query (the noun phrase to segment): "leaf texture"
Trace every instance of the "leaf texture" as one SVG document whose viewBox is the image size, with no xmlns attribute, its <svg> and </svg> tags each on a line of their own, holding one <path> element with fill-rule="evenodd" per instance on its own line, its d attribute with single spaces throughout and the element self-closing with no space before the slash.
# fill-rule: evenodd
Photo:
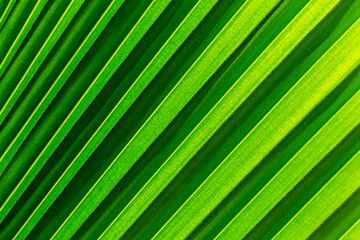
<svg viewBox="0 0 360 240">
<path fill-rule="evenodd" d="M 147 0 L 5 0 L 0 2 L 0 239 L 328 239 L 358 239 L 360 212 L 360 0 Z"/>
</svg>

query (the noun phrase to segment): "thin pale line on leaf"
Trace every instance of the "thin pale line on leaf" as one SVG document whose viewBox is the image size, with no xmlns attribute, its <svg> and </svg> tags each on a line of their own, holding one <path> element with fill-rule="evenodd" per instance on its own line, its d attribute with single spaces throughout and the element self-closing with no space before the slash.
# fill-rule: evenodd
<svg viewBox="0 0 360 240">
<path fill-rule="evenodd" d="M 7 16 L 9 15 L 12 10 L 12 9 L 16 2 L 16 0 L 10 0 L 3 13 L 0 18 L 0 32 L 3 26 L 6 21 Z M 0 67 L 1 69 L 1 64 Z M 1 73 L 0 76 L 1 78 Z"/>
<path fill-rule="evenodd" d="M 84 51 L 80 56 L 79 53 L 84 47 L 91 36 L 114 4 L 115 0 L 113 0 L 100 18 L 91 30 L 85 39 L 74 54 L 60 74 L 51 86 L 22 127 L 0 158 L 0 162 L 4 160 L 9 151 L 13 148 L 14 145 L 18 140 L 21 135 L 25 135 L 15 147 L 16 148 L 19 148 L 33 127 L 40 118 L 46 109 L 46 106 L 42 106 L 45 101 L 45 104 L 50 104 L 53 99 L 64 83 L 68 78 L 81 60 L 83 56 L 87 53 L 87 51 L 92 45 L 100 34 L 106 25 L 106 24 L 102 27 L 101 31 L 96 34 L 97 35 L 88 46 L 85 47 L 86 51 Z M 12 159 L 16 149 L 14 151 L 10 152 L 10 156 L 7 157 L 5 164 Z M 4 164 L 0 164 L 0 172 L 5 168 Z M 69 70 L 69 66 L 75 62 L 75 63 L 70 70 Z M 33 119 L 34 115 L 36 115 L 38 111 L 41 112 Z M 66 75 L 65 74 L 68 69 L 70 73 Z M 121 2 L 119 8 L 124 0 L 120 0 Z M 56 92 L 51 96 L 52 91 Z M 24 134 L 23 133 L 25 128 L 26 130 Z M 112 18 L 110 17 L 107 22 Z M 60 79 L 64 77 L 64 80 Z M 61 86 L 57 86 L 59 83 Z M 31 123 L 29 128 L 29 122 Z"/>
<path fill-rule="evenodd" d="M 359 219 L 343 234 L 339 239 L 339 240 L 343 240 L 347 239 L 347 238 L 353 230 L 358 229 L 360 229 L 360 219 Z"/>
<path fill-rule="evenodd" d="M 38 157 L 36 161 L 40 160 L 39 159 L 49 146 L 57 135 L 62 129 L 65 124 L 66 124 L 68 120 L 75 111 L 79 105 L 80 105 L 82 100 L 86 97 L 87 93 L 90 92 L 90 91 L 92 87 L 96 82 L 105 70 L 115 56 L 138 25 L 144 17 L 156 0 L 153 0 L 146 10 L 122 42 L 115 52 L 111 57 L 92 83 L 88 88 L 86 92 L 85 92 L 72 110 L 59 128 L 45 147 Z M 55 188 L 55 187 L 65 174 L 66 170 L 65 171 L 43 199 L 22 227 L 18 232 L 16 236 L 18 236 L 25 227 L 29 222 L 30 220 L 45 201 L 50 194 Z M 71 165 L 67 167 L 67 169 L 71 167 Z M 33 167 L 35 163 L 31 166 Z M 28 174 L 30 170 L 26 173 Z"/>
<path fill-rule="evenodd" d="M 197 125 L 187 136 L 166 160 L 158 169 L 152 176 L 145 184 L 137 193 L 125 207 L 113 221 L 103 233 L 99 238 L 100 239 L 106 232 L 123 213 L 131 204 L 137 197 L 146 187 L 161 170 L 176 152 L 191 135 L 197 128 L 205 119 L 210 113 L 213 110 L 211 109 L 206 115 Z M 219 100 L 220 102 L 224 97 L 224 96 Z M 215 106 L 212 108 L 215 108 L 216 104 Z M 219 103 L 218 101 L 217 105 Z"/>
<path fill-rule="evenodd" d="M 46 4 L 47 0 L 43 1 L 44 0 L 38 0 L 30 14 L 16 38 L 7 52 L 7 53 L 3 59 L 0 64 L 0 77 L 2 76 L 5 71 L 7 64 L 4 66 L 7 60 L 8 64 L 10 61 L 9 56 L 16 45 L 20 45 L 21 44 L 17 42 L 26 28 L 28 23 L 29 23 L 33 15 L 36 11 L 37 7 L 40 5 L 41 8 Z M 17 49 L 13 53 L 13 55 L 16 53 Z M 14 0 L 11 0 L 9 4 L 13 1 Z M 26 36 L 27 33 L 24 33 L 25 35 L 24 37 Z M 43 4 L 41 5 L 39 4 L 43 2 Z M 37 15 L 34 20 L 34 22 L 37 17 Z M 1 18 L 0 20 L 0 25 L 1 23 Z M 10 57 L 11 59 L 13 56 Z M 24 38 L 23 38 L 21 41 L 24 39 Z"/>
<path fill-rule="evenodd" d="M 59 26 L 62 27 L 62 22 L 65 18 L 65 17 L 72 7 L 76 0 L 72 0 L 62 15 L 42 46 L 29 66 L 21 79 L 16 86 L 0 111 L 0 124 L 1 124 L 13 106 L 36 72 L 49 52 L 61 36 L 63 32 L 60 33 L 58 37 L 51 42 L 53 35 L 58 29 Z M 40 55 L 43 54 L 43 50 L 48 46 L 48 42 L 50 47 L 44 54 L 43 59 L 40 59 L 40 63 L 36 65 L 34 70 L 32 74 L 28 77 L 28 73 L 32 70 L 34 65 L 37 61 Z M 85 0 L 78 0 L 79 6 L 75 5 L 75 11 L 73 15 L 69 20 L 68 24 L 64 26 L 64 31 L 75 15 L 77 11 Z"/>
<path fill-rule="evenodd" d="M 97 184 L 105 174 L 107 172 L 105 172 L 95 184 Z M 87 194 L 82 200 L 83 202 L 85 198 L 86 200 Z M 180 83 L 178 81 L 178 83 L 173 89 L 174 91 L 175 87 Z M 169 96 L 172 92 L 171 92 L 167 95 Z M 109 165 L 111 166 L 108 168 L 109 170 L 112 165 Z M 151 117 L 151 116 L 147 119 L 149 120 Z M 146 121 L 143 126 L 147 123 Z M 91 190 L 87 193 L 89 194 Z M 80 202 L 78 206 L 82 203 Z M 167 99 L 163 100 L 163 103 L 165 100 Z M 157 109 L 160 107 L 159 105 Z M 138 132 L 141 130 L 140 128 Z M 198 58 L 199 59 L 202 55 Z M 121 155 L 121 154 L 122 153 L 118 154 Z M 208 48 L 210 47 L 209 45 Z M 188 72 L 190 71 L 189 69 Z M 154 111 L 153 114 L 155 113 Z M 127 146 L 129 145 L 128 143 Z M 213 41 L 214 43 L 214 40 Z M 125 147 L 126 149 L 126 146 Z"/>
<path fill-rule="evenodd" d="M 88 195 L 96 186 L 97 184 L 117 160 L 124 151 L 131 143 L 142 129 L 149 121 L 166 100 L 172 93 L 177 87 L 194 66 L 201 58 L 208 49 L 217 38 L 231 21 L 234 17 L 235 17 L 236 13 L 221 30 L 206 48 L 202 53 L 191 66 L 177 83 L 162 101 L 148 118 L 145 122 L 138 130 L 130 140 L 125 146 L 123 149 L 113 161 L 88 192 L 78 204 L 77 206 L 72 212 L 67 219 L 71 217 L 71 215 L 75 212 L 77 208 Z M 67 221 L 65 219 L 65 221 L 63 224 Z M 61 227 L 57 230 L 59 231 Z"/>
<path fill-rule="evenodd" d="M 172 218 L 170 218 L 168 222 L 172 219 L 188 201 L 193 195 L 194 197 L 195 192 L 194 194 L 190 196 L 190 197 L 178 210 L 172 217 Z M 258 125 L 270 114 L 267 114 L 255 127 L 247 136 L 249 136 Z M 218 168 L 204 181 L 207 181 L 214 172 L 221 166 L 223 162 L 218 166 Z M 203 184 L 195 191 L 196 192 L 200 189 Z M 237 147 L 247 138 L 246 136 L 245 139 L 242 141 L 240 143 Z M 235 148 L 233 152 L 228 155 L 230 155 L 237 149 Z M 276 107 L 275 105 L 274 107 L 269 113 Z M 290 92 L 289 90 L 288 94 Z M 285 97 L 284 95 L 283 99 Z"/>
<path fill-rule="evenodd" d="M 360 151 L 358 151 L 347 163 L 330 178 L 316 193 L 317 194 L 314 194 L 310 200 L 306 202 L 306 204 L 289 220 L 276 234 L 272 239 L 276 239 L 287 226 L 291 224 L 296 217 L 309 205 L 311 204 L 314 199 L 324 191 L 328 185 L 330 185 L 335 178 L 342 173 L 351 162 L 356 160 L 356 158 L 360 155 Z M 359 96 L 360 96 L 360 91 L 356 94 Z"/>
<path fill-rule="evenodd" d="M 227 94 L 236 84 L 236 83 L 240 81 L 247 72 L 257 61 L 257 60 L 261 58 L 261 57 L 272 44 L 280 37 L 281 33 L 285 31 L 287 27 L 291 24 L 291 22 L 295 21 L 295 17 L 279 34 L 272 42 L 261 54 L 252 64 L 244 73 L 234 84 L 217 103 L 208 113 L 197 126 L 198 127 L 201 123 L 212 111 L 223 99 Z M 173 215 L 163 226 L 154 237 L 155 238 L 156 236 L 177 213 L 190 199 L 197 191 L 195 191 L 189 198 Z M 239 144 L 229 155 L 231 155 L 233 151 L 235 151 L 238 146 L 247 138 L 247 136 L 251 134 L 254 130 L 262 121 L 261 120 Z M 207 179 L 211 177 L 211 174 L 200 186 L 197 190 L 202 186 Z M 264 117 L 262 120 L 264 119 L 270 114 L 271 110 Z M 286 95 L 281 99 L 279 101 L 273 108 L 275 108 L 278 104 Z M 304 10 L 306 6 L 298 13 L 298 15 Z M 289 90 L 289 91 L 296 86 L 298 82 Z M 223 162 L 214 170 L 214 171 L 221 166 Z M 191 134 L 194 130 L 190 133 Z M 185 138 L 184 142 L 186 140 Z M 226 160 L 225 158 L 224 162 Z"/>
<path fill-rule="evenodd" d="M 275 174 L 259 192 L 250 200 L 234 218 L 219 232 L 215 239 L 217 239 L 235 220 L 257 197 L 258 196 L 265 190 L 267 186 L 268 186 L 274 181 L 275 181 L 277 176 L 279 176 L 286 167 L 291 164 L 292 160 L 296 158 L 311 142 L 314 139 L 320 134 L 322 130 L 326 128 L 331 122 L 334 119 L 340 114 L 342 109 L 343 109 L 350 103 L 351 99 L 354 99 L 360 92 L 358 91 L 355 95 L 346 102 L 332 117 L 317 131 L 296 153 L 294 156 L 292 156 L 290 160 L 288 160 L 286 164 Z M 332 149 L 328 150 L 331 151 Z"/>
</svg>

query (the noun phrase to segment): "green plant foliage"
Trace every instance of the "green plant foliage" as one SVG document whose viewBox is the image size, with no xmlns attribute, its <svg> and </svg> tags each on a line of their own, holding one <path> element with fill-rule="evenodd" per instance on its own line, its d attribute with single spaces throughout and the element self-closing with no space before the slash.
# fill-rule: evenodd
<svg viewBox="0 0 360 240">
<path fill-rule="evenodd" d="M 68 0 L 2 0 L 0 4 L 0 239 L 235 239 L 360 239 L 360 0 Z"/>
</svg>

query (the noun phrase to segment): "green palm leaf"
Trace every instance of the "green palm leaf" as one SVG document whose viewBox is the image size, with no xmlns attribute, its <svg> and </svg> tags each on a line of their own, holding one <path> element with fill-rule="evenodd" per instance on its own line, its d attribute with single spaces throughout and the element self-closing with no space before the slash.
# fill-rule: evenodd
<svg viewBox="0 0 360 240">
<path fill-rule="evenodd" d="M 360 0 L 143 0 L 139 1 L 129 0 L 3 0 L 0 6 L 0 239 L 308 239 L 358 239 L 360 228 L 360 67 Z"/>
</svg>

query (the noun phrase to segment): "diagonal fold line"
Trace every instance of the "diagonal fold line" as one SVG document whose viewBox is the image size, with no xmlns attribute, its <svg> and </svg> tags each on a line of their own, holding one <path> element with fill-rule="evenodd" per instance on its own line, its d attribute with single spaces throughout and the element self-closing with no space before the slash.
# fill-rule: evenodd
<svg viewBox="0 0 360 240">
<path fill-rule="evenodd" d="M 137 135 L 142 129 L 149 121 L 152 117 L 167 99 L 174 91 L 180 83 L 186 76 L 190 71 L 192 68 L 199 60 L 211 45 L 221 33 L 221 31 L 217 36 L 210 44 L 205 50 L 203 53 L 190 68 L 180 80 L 174 87 L 161 103 L 159 105 L 152 114 L 142 126 L 128 143 L 119 154 L 120 157 L 124 151 L 130 144 L 135 138 Z M 82 200 L 69 216 L 68 218 L 70 218 L 72 215 L 87 197 L 92 191 L 99 182 L 105 175 L 117 160 L 118 157 L 117 157 L 107 169 L 99 179 L 93 186 L 88 193 Z M 68 221 L 66 219 L 65 221 L 61 227 Z M 229 24 L 231 20 L 230 20 L 226 26 L 223 29 L 223 31 L 228 24 Z"/>
<path fill-rule="evenodd" d="M 152 23 L 165 8 L 170 1 L 156 3 L 160 6 L 155 5 L 156 1 L 153 0 L 146 10 L 125 38 L 97 76 L 77 103 L 64 121 L 53 136 L 40 154 L 22 179 L 18 186 L 26 179 L 27 179 L 26 185 L 30 184 L 31 180 L 26 178 L 32 171 L 37 163 L 42 166 L 45 164 L 44 162 L 51 154 L 75 123 L 80 116 L 95 97 L 89 95 L 95 95 L 101 90 L 103 85 L 105 85 L 106 81 L 110 76 L 105 76 L 106 80 L 102 79 L 104 73 L 111 64 L 116 64 L 117 67 L 125 59 L 126 55 L 121 55 L 122 61 L 115 61 L 129 38 L 139 33 L 133 31 L 139 28 L 138 26 L 140 22 L 144 21 L 146 25 L 146 29 L 137 30 L 144 32 L 152 25 Z M 36 217 L 36 222 L 42 217 L 37 212 L 37 211 L 53 189 L 55 185 L 53 187 L 41 202 L 21 228 L 17 234 L 16 238 L 23 234 L 27 235 L 31 229 L 27 225 L 32 218 Z M 54 142 L 55 138 L 60 138 L 59 142 Z M 112 75 L 115 70 L 110 73 L 108 72 L 105 74 Z M 142 38 L 143 34 L 134 37 Z M 154 15 L 154 11 L 157 11 L 156 15 Z M 74 116 L 76 112 L 79 116 Z M 99 80 L 104 82 L 97 83 Z M 36 170 L 35 176 L 39 170 Z M 81 106 L 82 103 L 87 105 Z M 146 18 L 150 18 L 151 22 Z M 136 39 L 137 43 L 140 39 Z M 33 220 L 30 224 L 34 224 Z M 55 147 L 50 145 L 55 144 Z M 25 229 L 26 233 L 23 232 Z M 9 200 L 11 196 L 7 199 Z M 157 6 L 157 8 L 153 7 Z M 101 86 L 97 85 L 101 84 Z M 93 94 L 95 90 L 95 94 Z"/>
<path fill-rule="evenodd" d="M 10 0 L 3 13 L 0 18 L 0 32 L 4 24 L 5 23 L 8 16 L 11 12 L 16 2 L 16 0 Z M 1 78 L 1 73 L 0 76 Z"/>
<path fill-rule="evenodd" d="M 346 232 L 338 239 L 341 240 L 350 239 L 349 237 L 353 230 L 354 232 L 355 230 L 359 232 L 360 232 L 360 219 L 358 219 Z"/>
<path fill-rule="evenodd" d="M 72 0 L 64 12 L 40 49 L 22 77 L 0 111 L 0 124 L 1 124 L 16 102 L 45 59 L 64 31 L 72 20 L 75 15 L 82 5 L 85 0 Z M 45 4 L 45 1 L 40 3 Z M 19 34 L 18 37 L 21 39 Z M 10 54 L 10 52 L 7 53 Z"/>
<path fill-rule="evenodd" d="M 202 0 L 200 0 L 190 12 L 177 28 L 173 34 L 170 37 L 164 44 L 161 48 L 142 72 L 136 80 L 127 91 L 121 99 L 116 106 L 103 122 L 94 133 L 84 146 L 77 155 L 69 166 L 65 171 L 65 172 L 60 178 L 57 184 L 64 185 L 59 183 L 61 182 L 61 181 L 64 177 L 68 171 L 71 175 L 71 172 L 74 172 L 71 177 L 66 177 L 69 178 L 70 179 L 63 180 L 67 183 L 71 180 L 76 171 L 72 171 L 71 167 L 72 167 L 77 160 L 82 156 L 83 152 L 86 152 L 86 157 L 82 157 L 85 161 L 97 147 L 100 143 L 101 141 L 107 134 L 112 128 L 112 127 L 107 131 L 102 136 L 98 142 L 97 142 L 95 148 L 92 143 L 91 145 L 93 139 L 96 137 L 99 132 L 104 126 L 104 124 L 108 122 L 109 119 L 117 107 L 121 104 L 123 100 L 128 94 L 136 83 L 143 75 L 155 59 L 165 47 L 169 42 L 179 28 L 180 28 L 191 13 L 199 4 Z M 91 147 L 91 152 L 87 152 L 86 149 Z M 82 164 L 81 164 L 76 168 L 80 168 Z M 110 124 L 113 122 L 109 120 Z M 112 124 L 114 125 L 117 123 L 115 122 Z"/>
<path fill-rule="evenodd" d="M 225 227 L 221 230 L 215 239 L 216 239 L 228 228 L 243 211 L 266 189 L 270 184 L 276 180 L 276 177 L 280 175 L 287 166 L 289 166 L 294 159 L 320 134 L 336 117 L 338 117 L 341 112 L 351 101 L 353 99 L 359 95 L 360 91 L 358 91 L 355 95 L 346 102 L 332 117 L 317 131 L 296 153 L 268 182 L 242 209 Z"/>
<path fill-rule="evenodd" d="M 288 222 L 284 225 L 272 239 L 276 239 L 283 231 L 286 227 L 290 225 L 298 215 L 300 215 L 306 207 L 310 205 L 314 200 L 315 199 L 326 190 L 326 189 L 339 175 L 345 171 L 352 162 L 356 161 L 356 160 L 360 155 L 360 151 L 358 151 L 347 163 L 330 178 L 312 197 Z"/>
<path fill-rule="evenodd" d="M 167 159 L 159 168 L 153 175 L 138 192 L 125 207 L 113 221 L 108 227 L 103 234 L 104 235 L 105 233 L 114 223 L 124 212 L 132 203 L 138 196 L 146 187 L 155 177 L 166 164 L 173 156 L 189 138 L 195 131 L 202 123 L 206 118 L 216 107 L 225 97 L 226 95 L 239 80 L 238 80 L 219 101 L 209 112 L 198 124 L 191 132 L 183 141 L 174 151 Z M 224 122 L 226 121 L 225 119 Z"/>
<path fill-rule="evenodd" d="M 263 117 L 260 121 L 247 135 L 235 148 L 223 161 L 204 182 L 204 183 L 200 185 L 200 186 L 188 199 L 168 221 L 158 232 L 157 234 L 165 227 L 165 225 L 169 223 L 170 221 L 180 210 L 195 194 L 204 184 L 213 174 L 229 157 L 247 138 L 248 136 L 252 134 L 252 133 L 264 120 L 282 101 L 291 91 L 293 89 L 301 82 L 301 78 L 289 91 L 285 94 L 271 110 Z M 308 73 L 314 66 L 307 72 Z M 155 235 L 154 237 L 155 238 L 158 235 Z M 325 53 L 329 52 L 330 48 L 329 50 Z M 326 55 L 324 53 L 324 55 L 322 57 Z M 319 63 L 319 60 L 318 61 Z"/>
<path fill-rule="evenodd" d="M 16 152 L 31 131 L 35 125 L 47 108 L 48 106 L 55 97 L 74 70 L 98 37 L 117 10 L 122 4 L 124 0 L 117 1 L 113 0 L 111 3 L 97 22 L 79 47 L 67 64 L 60 74 L 56 79 L 39 103 L 35 109 L 6 149 L 0 158 L 0 173 L 4 170 L 7 164 L 9 163 Z"/>
<path fill-rule="evenodd" d="M 40 14 L 43 8 L 47 2 L 47 0 L 38 0 L 36 4 L 30 14 L 19 33 L 4 57 L 0 64 L 0 77 L 2 76 L 10 62 L 14 56 L 23 40 L 24 40 L 29 31 L 32 27 L 35 21 Z M 11 0 L 8 5 L 6 10 L 10 7 L 9 12 L 12 8 L 16 1 L 17 0 Z M 3 23 L 1 23 L 2 19 L 1 18 L 0 21 L 0 31 Z M 2 18 L 5 17 L 5 12 Z M 10 4 L 13 3 L 13 5 Z M 0 123 L 2 122 L 1 120 Z"/>
<path fill-rule="evenodd" d="M 95 41 L 117 10 L 122 4 L 124 0 L 117 1 L 113 0 L 96 24 L 67 64 L 36 108 L 12 141 L 0 158 L 0 173 L 3 171 L 25 139 L 45 111 L 47 107 L 54 98 L 64 83 L 68 78 L 91 46 Z M 18 193 L 15 197 L 15 199 L 7 209 L 3 212 L 6 204 L 14 197 L 14 193 L 19 189 L 26 176 L 28 175 L 29 170 L 20 181 L 15 188 L 2 205 L 0 209 L 0 223 L 5 216 L 25 190 L 24 188 L 21 193 Z M 37 162 L 37 160 L 33 163 Z"/>
</svg>

